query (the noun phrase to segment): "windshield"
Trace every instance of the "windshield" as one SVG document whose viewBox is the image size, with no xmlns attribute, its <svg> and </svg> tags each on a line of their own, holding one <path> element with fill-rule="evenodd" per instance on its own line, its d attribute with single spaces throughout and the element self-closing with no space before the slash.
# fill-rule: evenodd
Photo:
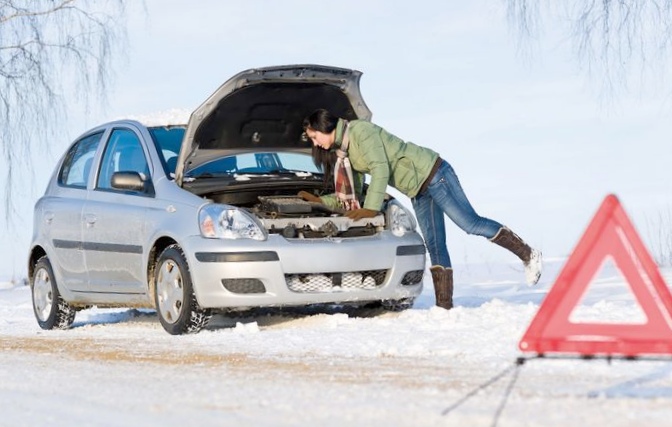
<svg viewBox="0 0 672 427">
<path fill-rule="evenodd" d="M 256 152 L 254 153 L 246 153 L 229 156 L 217 159 L 203 164 L 188 172 L 188 176 L 196 178 L 206 176 L 228 175 L 235 174 L 276 174 L 281 173 L 306 174 L 317 174 L 321 173 L 320 169 L 314 164 L 311 156 L 306 154 L 293 152 Z"/>
</svg>

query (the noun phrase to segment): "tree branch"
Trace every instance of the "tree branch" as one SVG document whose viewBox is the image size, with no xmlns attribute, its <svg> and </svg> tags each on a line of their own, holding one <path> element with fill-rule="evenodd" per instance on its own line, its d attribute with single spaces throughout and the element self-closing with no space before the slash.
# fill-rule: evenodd
<svg viewBox="0 0 672 427">
<path fill-rule="evenodd" d="M 15 7 L 12 1 L 6 2 L 2 2 L 18 11 L 14 14 L 3 17 L 0 17 L 0 25 L 12 19 L 18 19 L 26 17 L 32 17 L 47 16 L 62 10 L 71 8 L 68 5 L 73 3 L 77 0 L 63 0 L 60 4 L 49 9 L 41 11 L 31 11 L 27 9 Z"/>
</svg>

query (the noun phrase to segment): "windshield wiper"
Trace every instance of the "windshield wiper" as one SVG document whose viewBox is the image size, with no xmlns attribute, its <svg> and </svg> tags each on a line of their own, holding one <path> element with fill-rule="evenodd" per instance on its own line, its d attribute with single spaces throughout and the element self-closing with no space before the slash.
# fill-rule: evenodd
<svg viewBox="0 0 672 427">
<path fill-rule="evenodd" d="M 238 175 L 275 175 L 308 176 L 317 176 L 318 174 L 311 172 L 301 170 L 285 169 L 276 168 L 264 171 L 247 171 L 237 172 L 233 171 L 229 172 L 223 172 L 219 173 L 207 172 L 195 175 L 186 175 L 184 179 L 204 179 Z"/>
<path fill-rule="evenodd" d="M 301 170 L 287 169 L 281 168 L 283 169 L 275 168 L 277 169 L 272 169 L 265 173 L 272 174 L 292 174 L 290 175 L 300 174 L 313 175 L 313 173 L 311 172 Z"/>
<path fill-rule="evenodd" d="M 186 175 L 185 178 L 186 179 L 194 180 L 199 179 L 205 179 L 221 177 L 226 175 L 230 175 L 231 174 L 223 173 L 217 173 L 206 172 L 196 175 Z"/>
</svg>

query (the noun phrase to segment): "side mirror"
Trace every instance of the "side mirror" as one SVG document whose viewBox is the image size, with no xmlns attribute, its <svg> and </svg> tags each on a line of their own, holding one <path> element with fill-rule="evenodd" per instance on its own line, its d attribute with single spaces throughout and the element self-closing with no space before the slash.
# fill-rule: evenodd
<svg viewBox="0 0 672 427">
<path fill-rule="evenodd" d="M 153 187 L 148 179 L 143 178 L 141 174 L 137 172 L 114 172 L 111 181 L 111 186 L 116 189 L 132 191 L 153 194 Z"/>
</svg>

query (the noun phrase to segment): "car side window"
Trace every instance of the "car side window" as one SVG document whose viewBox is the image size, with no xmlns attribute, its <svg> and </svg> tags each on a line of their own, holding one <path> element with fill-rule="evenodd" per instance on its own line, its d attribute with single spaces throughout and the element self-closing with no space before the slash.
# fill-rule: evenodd
<svg viewBox="0 0 672 427">
<path fill-rule="evenodd" d="M 59 173 L 58 183 L 63 186 L 86 189 L 86 188 L 94 157 L 103 134 L 102 132 L 85 137 L 74 144 L 67 153 Z"/>
<path fill-rule="evenodd" d="M 149 166 L 140 141 L 137 135 L 132 131 L 128 129 L 114 129 L 111 134 L 105 150 L 101 164 L 101 171 L 98 178 L 97 188 L 113 190 L 111 183 L 114 172 L 137 172 L 146 180 L 149 176 Z"/>
</svg>

